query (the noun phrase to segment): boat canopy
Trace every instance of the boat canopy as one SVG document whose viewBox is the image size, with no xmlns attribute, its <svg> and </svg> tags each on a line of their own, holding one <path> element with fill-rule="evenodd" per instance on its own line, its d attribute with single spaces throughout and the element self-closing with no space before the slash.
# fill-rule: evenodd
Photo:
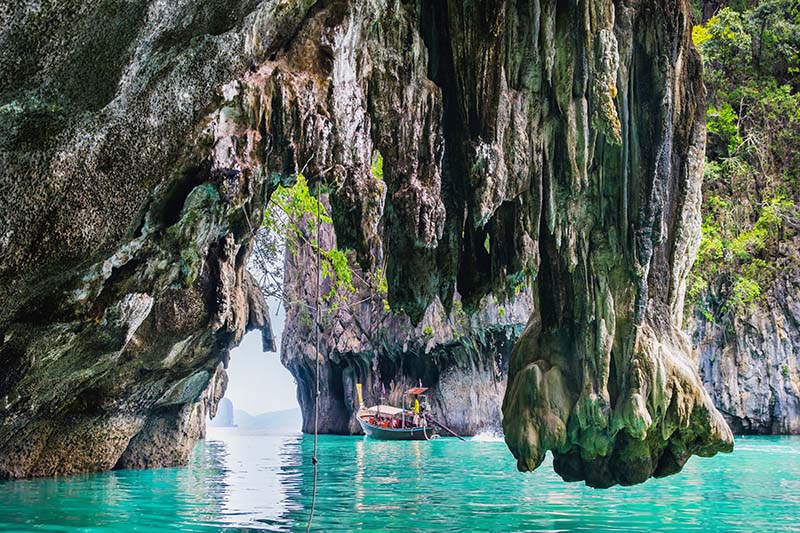
<svg viewBox="0 0 800 533">
<path fill-rule="evenodd" d="M 421 394 L 428 390 L 428 388 L 424 387 L 416 387 L 408 389 L 405 393 L 407 395 L 416 395 Z"/>
<path fill-rule="evenodd" d="M 377 406 L 370 407 L 361 411 L 362 413 L 373 414 L 379 413 L 392 416 L 403 413 L 403 409 L 388 405 L 379 405 Z"/>
</svg>

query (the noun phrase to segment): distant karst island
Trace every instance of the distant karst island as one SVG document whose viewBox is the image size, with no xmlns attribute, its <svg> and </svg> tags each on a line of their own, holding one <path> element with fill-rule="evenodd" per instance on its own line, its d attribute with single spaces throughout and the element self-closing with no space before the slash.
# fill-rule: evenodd
<svg viewBox="0 0 800 533">
<path fill-rule="evenodd" d="M 299 432 L 302 420 L 301 410 L 297 408 L 266 412 L 257 415 L 253 415 L 241 409 L 235 409 L 233 402 L 224 396 L 219 403 L 216 416 L 209 421 L 208 426 L 215 428 L 237 428 L 241 430 L 253 430 L 282 433 L 289 432 Z"/>
</svg>

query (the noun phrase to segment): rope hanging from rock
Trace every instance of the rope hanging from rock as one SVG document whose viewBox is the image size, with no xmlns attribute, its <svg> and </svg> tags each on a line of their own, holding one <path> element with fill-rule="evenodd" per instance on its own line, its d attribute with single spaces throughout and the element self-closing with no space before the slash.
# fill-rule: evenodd
<svg viewBox="0 0 800 533">
<path fill-rule="evenodd" d="M 318 443 L 318 420 L 320 389 L 319 390 L 320 346 L 320 337 L 319 326 L 320 316 L 319 312 L 320 300 L 321 249 L 320 234 L 321 217 L 320 214 L 320 193 L 321 183 L 317 183 L 317 190 L 316 241 L 316 250 L 317 254 L 316 271 L 315 322 L 316 361 L 315 380 L 314 435 L 314 441 L 312 461 L 313 467 L 313 480 L 312 499 L 309 518 L 307 525 L 306 532 L 310 532 L 313 520 L 315 509 L 317 491 L 318 469 L 318 459 L 317 455 Z"/>
</svg>

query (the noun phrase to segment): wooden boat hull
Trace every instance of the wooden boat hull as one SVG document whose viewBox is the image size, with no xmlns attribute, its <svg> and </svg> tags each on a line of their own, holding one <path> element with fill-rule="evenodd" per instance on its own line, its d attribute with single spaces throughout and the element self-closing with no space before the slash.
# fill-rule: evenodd
<svg viewBox="0 0 800 533">
<path fill-rule="evenodd" d="M 430 440 L 436 433 L 435 428 L 431 426 L 408 429 L 399 429 L 383 428 L 370 424 L 359 418 L 359 422 L 365 434 L 372 438 L 383 440 Z"/>
</svg>

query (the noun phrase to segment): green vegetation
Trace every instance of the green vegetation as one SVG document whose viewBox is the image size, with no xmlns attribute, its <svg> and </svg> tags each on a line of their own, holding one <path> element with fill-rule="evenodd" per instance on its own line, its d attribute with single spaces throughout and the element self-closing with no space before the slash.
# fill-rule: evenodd
<svg viewBox="0 0 800 533">
<path fill-rule="evenodd" d="M 380 152 L 376 150 L 373 155 L 371 167 L 371 171 L 373 176 L 378 180 L 383 181 L 384 177 L 383 170 L 383 158 Z"/>
<path fill-rule="evenodd" d="M 287 187 L 280 184 L 272 195 L 264 216 L 263 226 L 267 230 L 262 232 L 264 239 L 259 245 L 255 253 L 257 259 L 259 253 L 266 255 L 268 260 L 261 260 L 259 265 L 266 276 L 270 276 L 267 294 L 283 297 L 283 271 L 277 267 L 282 264 L 282 250 L 284 245 L 292 254 L 297 254 L 301 244 L 308 244 L 315 254 L 319 253 L 322 279 L 332 279 L 329 291 L 324 297 L 334 310 L 342 303 L 346 302 L 348 295 L 356 291 L 353 282 L 353 275 L 347 252 L 333 246 L 328 248 L 316 241 L 316 226 L 318 217 L 321 224 L 333 224 L 326 207 L 310 192 L 306 178 L 301 174 L 297 174 L 294 185 Z M 280 271 L 279 276 L 274 273 Z"/>
<path fill-rule="evenodd" d="M 702 241 L 687 292 L 687 311 L 696 308 L 708 318 L 748 312 L 768 293 L 780 265 L 797 260 L 796 255 L 787 252 L 800 227 L 798 209 L 800 193 L 800 4 L 796 0 L 771 0 L 757 4 L 741 1 L 730 2 L 705 22 L 694 27 L 692 37 L 703 58 L 707 91 L 707 156 L 703 192 Z M 698 14 L 702 6 L 696 3 L 695 10 Z"/>
<path fill-rule="evenodd" d="M 321 279 L 331 281 L 325 284 L 327 291 L 323 296 L 329 315 L 342 306 L 354 306 L 369 300 L 380 302 L 384 311 L 392 311 L 388 301 L 388 284 L 384 266 L 379 266 L 366 273 L 355 267 L 355 254 L 349 250 L 338 249 L 334 243 L 317 242 L 317 218 L 323 227 L 332 225 L 332 219 L 323 201 L 318 203 L 316 192 L 309 189 L 308 181 L 302 174 L 292 177 L 292 185 L 279 185 L 272 195 L 264 214 L 263 225 L 264 231 L 258 232 L 251 260 L 252 271 L 257 275 L 264 295 L 282 299 L 285 304 L 305 304 L 305 302 L 291 301 L 285 291 L 284 262 L 286 253 L 296 257 L 302 264 L 300 268 L 316 265 L 316 257 L 319 252 Z M 383 167 L 381 155 L 377 151 L 371 169 L 377 180 L 382 178 Z M 310 328 L 313 319 L 304 307 L 298 312 L 301 324 Z M 329 230 L 322 235 L 332 235 Z M 361 281 L 356 288 L 356 280 Z"/>
<path fill-rule="evenodd" d="M 424 337 L 427 338 L 432 338 L 434 333 L 433 330 L 432 326 L 428 325 L 423 327 L 423 331 L 422 332 Z"/>
</svg>

